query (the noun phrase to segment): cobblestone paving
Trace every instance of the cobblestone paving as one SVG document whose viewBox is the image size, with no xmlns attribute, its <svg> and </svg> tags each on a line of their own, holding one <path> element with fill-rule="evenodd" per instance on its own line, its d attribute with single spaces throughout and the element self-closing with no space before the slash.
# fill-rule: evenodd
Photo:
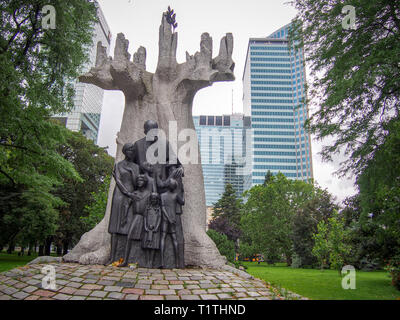
<svg viewBox="0 0 400 320">
<path fill-rule="evenodd" d="M 46 265 L 54 266 L 56 273 L 56 290 L 47 290 L 42 287 L 42 279 L 46 275 L 41 273 L 44 264 L 29 265 L 11 270 L 0 274 L 0 300 L 233 300 L 262 300 L 305 299 L 293 293 L 283 295 L 278 291 L 261 280 L 257 279 L 249 280 L 227 271 L 204 269 L 151 269 L 141 268 L 133 269 L 108 266 L 89 266 L 67 263 L 51 263 Z"/>
</svg>

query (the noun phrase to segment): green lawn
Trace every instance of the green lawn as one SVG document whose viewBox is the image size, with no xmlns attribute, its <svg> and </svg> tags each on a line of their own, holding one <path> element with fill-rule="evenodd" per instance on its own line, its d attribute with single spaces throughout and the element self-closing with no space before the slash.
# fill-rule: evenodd
<svg viewBox="0 0 400 320">
<path fill-rule="evenodd" d="M 26 264 L 37 257 L 37 255 L 33 255 L 29 256 L 25 255 L 21 257 L 19 257 L 17 253 L 9 254 L 2 252 L 0 254 L 0 272 L 3 272 L 12 269 L 16 267 L 25 265 Z"/>
<path fill-rule="evenodd" d="M 265 263 L 260 263 L 259 265 L 255 262 L 243 262 L 248 267 L 247 272 L 256 277 L 271 283 L 271 285 L 281 287 L 314 300 L 391 300 L 400 298 L 400 292 L 390 285 L 391 280 L 386 271 L 376 271 L 372 272 L 360 271 L 356 271 L 356 289 L 352 290 L 351 289 L 345 290 L 341 288 L 341 278 L 336 270 L 298 269 L 287 267 L 281 264 L 276 266 L 269 265 Z"/>
</svg>

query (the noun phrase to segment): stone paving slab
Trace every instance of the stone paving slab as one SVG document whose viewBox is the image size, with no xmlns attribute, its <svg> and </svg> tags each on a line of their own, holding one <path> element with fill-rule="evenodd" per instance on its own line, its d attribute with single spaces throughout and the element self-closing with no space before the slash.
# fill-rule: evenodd
<svg viewBox="0 0 400 320">
<path fill-rule="evenodd" d="M 284 293 L 259 279 L 249 279 L 226 270 L 206 269 L 156 269 L 138 268 L 132 270 L 126 267 L 122 268 L 107 266 L 88 266 L 71 263 L 54 263 L 46 264 L 54 267 L 56 275 L 56 286 L 55 290 L 42 288 L 42 279 L 46 276 L 40 272 L 45 264 L 30 264 L 0 274 L 0 300 L 136 300 L 250 300 L 261 300 L 308 299 L 290 292 Z"/>
</svg>

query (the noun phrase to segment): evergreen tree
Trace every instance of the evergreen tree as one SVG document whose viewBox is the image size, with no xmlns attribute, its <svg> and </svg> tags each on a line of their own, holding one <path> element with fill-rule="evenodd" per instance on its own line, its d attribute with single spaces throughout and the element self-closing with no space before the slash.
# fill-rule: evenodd
<svg viewBox="0 0 400 320">
<path fill-rule="evenodd" d="M 266 173 L 263 185 L 266 186 L 272 179 L 273 175 L 270 171 L 269 169 L 267 173 Z"/>
<path fill-rule="evenodd" d="M 240 217 L 241 201 L 236 197 L 236 192 L 231 184 L 226 184 L 224 193 L 218 201 L 214 205 L 213 211 L 213 215 L 212 219 L 209 224 L 209 228 L 226 235 L 228 238 L 236 243 L 237 240 L 240 236 Z"/>
</svg>

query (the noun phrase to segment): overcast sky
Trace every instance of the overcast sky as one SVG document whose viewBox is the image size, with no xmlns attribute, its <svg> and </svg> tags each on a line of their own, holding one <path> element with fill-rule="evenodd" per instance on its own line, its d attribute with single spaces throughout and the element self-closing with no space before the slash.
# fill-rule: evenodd
<svg viewBox="0 0 400 320">
<path fill-rule="evenodd" d="M 214 115 L 229 114 L 233 111 L 243 113 L 242 96 L 242 78 L 249 37 L 265 37 L 291 21 L 297 11 L 285 0 L 167 0 L 98 0 L 111 30 L 112 38 L 110 55 L 112 55 L 117 33 L 122 32 L 129 41 L 129 51 L 132 55 L 141 45 L 147 49 L 147 71 L 154 72 L 156 68 L 158 55 L 158 31 L 162 15 L 169 5 L 176 11 L 178 39 L 177 59 L 179 64 L 185 61 L 185 51 L 192 55 L 199 50 L 201 33 L 208 32 L 213 39 L 213 58 L 218 54 L 220 40 L 226 33 L 231 32 L 234 38 L 233 60 L 235 61 L 235 72 L 236 80 L 232 82 L 219 82 L 198 92 L 194 100 L 193 115 L 207 114 Z M 123 93 L 116 91 L 105 91 L 99 133 L 98 144 L 103 147 L 108 146 L 108 152 L 115 157 L 116 146 L 115 139 L 120 127 L 124 103 Z M 321 148 L 321 144 L 313 139 L 312 147 L 313 155 L 314 177 L 318 184 L 327 189 L 340 200 L 355 193 L 352 180 L 339 179 L 332 174 L 339 166 L 339 160 L 329 163 L 323 163 L 318 153 Z"/>
</svg>

